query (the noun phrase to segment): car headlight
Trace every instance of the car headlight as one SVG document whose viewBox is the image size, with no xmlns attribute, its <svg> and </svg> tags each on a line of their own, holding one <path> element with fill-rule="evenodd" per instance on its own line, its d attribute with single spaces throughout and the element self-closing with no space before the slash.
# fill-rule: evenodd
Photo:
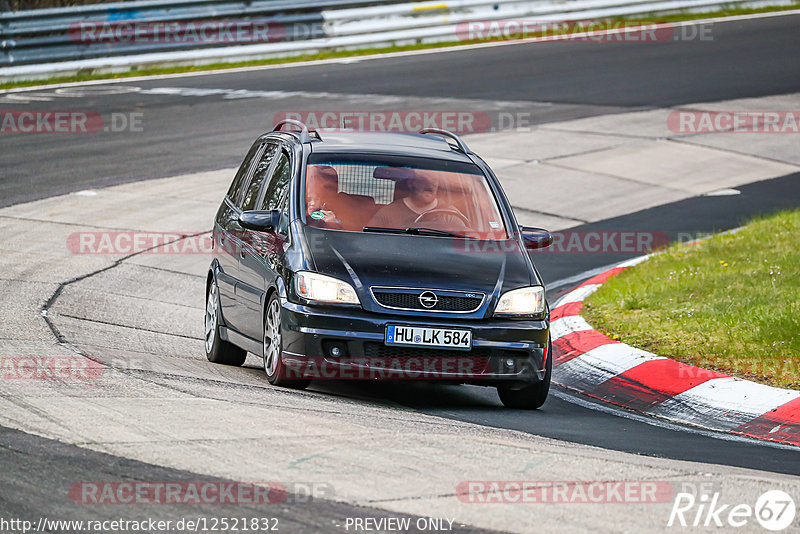
<svg viewBox="0 0 800 534">
<path fill-rule="evenodd" d="M 501 296 L 495 310 L 495 315 L 513 315 L 540 316 L 544 314 L 545 308 L 545 291 L 543 286 L 533 286 L 512 290 L 505 293 Z"/>
<path fill-rule="evenodd" d="M 351 285 L 335 278 L 317 273 L 300 271 L 295 276 L 295 288 L 298 295 L 305 299 L 319 302 L 345 304 L 360 304 L 359 300 L 355 291 Z"/>
</svg>

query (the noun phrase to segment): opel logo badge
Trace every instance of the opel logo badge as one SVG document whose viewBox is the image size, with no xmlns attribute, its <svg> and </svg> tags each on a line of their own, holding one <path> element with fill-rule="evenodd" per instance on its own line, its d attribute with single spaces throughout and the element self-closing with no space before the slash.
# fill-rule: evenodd
<svg viewBox="0 0 800 534">
<path fill-rule="evenodd" d="M 419 299 L 420 303 L 424 308 L 429 309 L 435 307 L 438 303 L 439 300 L 435 293 L 429 291 L 425 291 L 419 295 Z"/>
</svg>

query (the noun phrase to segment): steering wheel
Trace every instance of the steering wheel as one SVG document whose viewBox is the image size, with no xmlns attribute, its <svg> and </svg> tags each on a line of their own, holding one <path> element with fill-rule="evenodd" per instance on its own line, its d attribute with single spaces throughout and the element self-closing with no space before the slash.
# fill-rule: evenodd
<svg viewBox="0 0 800 534">
<path fill-rule="evenodd" d="M 440 221 L 444 220 L 446 215 L 451 215 L 461 220 L 466 228 L 469 228 L 470 224 L 468 219 L 457 209 L 453 207 L 446 208 L 435 208 L 428 211 L 424 212 L 417 217 L 414 222 L 415 224 L 423 222 L 427 220 Z"/>
</svg>

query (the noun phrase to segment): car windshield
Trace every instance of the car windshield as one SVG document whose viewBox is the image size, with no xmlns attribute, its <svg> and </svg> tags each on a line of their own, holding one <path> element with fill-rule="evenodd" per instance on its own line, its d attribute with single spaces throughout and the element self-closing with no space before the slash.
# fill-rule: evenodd
<svg viewBox="0 0 800 534">
<path fill-rule="evenodd" d="M 343 156 L 324 154 L 311 154 L 306 169 L 305 205 L 305 224 L 321 228 L 360 232 L 408 233 L 422 235 L 462 237 L 500 240 L 508 237 L 498 205 L 486 178 L 478 167 L 473 164 L 423 158 L 403 158 L 387 156 Z"/>
</svg>

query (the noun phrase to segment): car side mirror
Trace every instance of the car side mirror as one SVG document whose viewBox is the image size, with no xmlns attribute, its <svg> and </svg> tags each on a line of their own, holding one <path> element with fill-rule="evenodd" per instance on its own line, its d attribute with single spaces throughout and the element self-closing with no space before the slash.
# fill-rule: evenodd
<svg viewBox="0 0 800 534">
<path fill-rule="evenodd" d="M 553 237 L 550 232 L 541 228 L 530 227 L 526 227 L 520 227 L 522 239 L 526 249 L 529 250 L 535 250 L 549 247 L 553 242 Z"/>
<path fill-rule="evenodd" d="M 244 228 L 251 230 L 265 232 L 275 232 L 279 226 L 282 213 L 280 210 L 253 210 L 242 212 L 238 219 L 240 225 Z"/>
</svg>

